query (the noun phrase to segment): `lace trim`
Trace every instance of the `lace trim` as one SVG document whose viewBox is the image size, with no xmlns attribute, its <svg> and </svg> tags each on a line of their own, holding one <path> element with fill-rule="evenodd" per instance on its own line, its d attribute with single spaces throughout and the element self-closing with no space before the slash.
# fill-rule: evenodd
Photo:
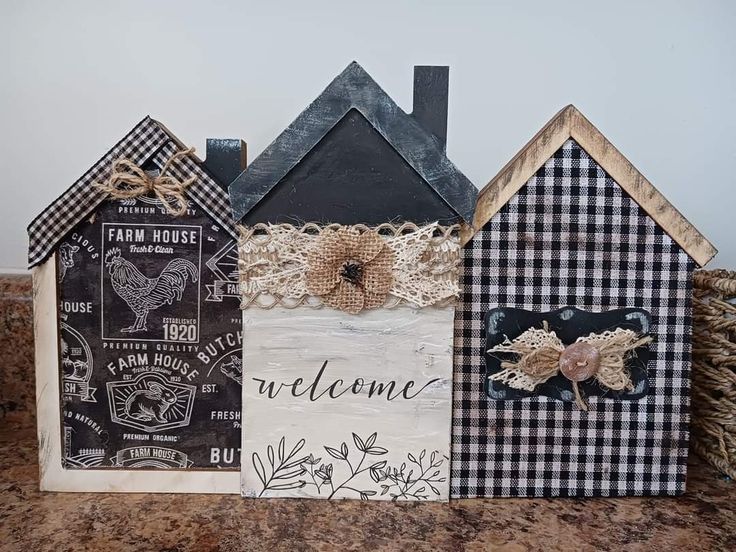
<svg viewBox="0 0 736 552">
<path fill-rule="evenodd" d="M 321 270 L 332 262 L 341 275 L 346 268 L 334 254 L 334 235 L 360 240 L 362 234 L 375 233 L 380 237 L 392 260 L 385 301 L 375 301 L 375 296 L 368 298 L 370 290 L 366 290 L 365 309 L 379 304 L 383 308 L 393 308 L 405 304 L 420 307 L 449 305 L 459 295 L 458 270 L 460 260 L 459 225 L 444 227 L 436 223 L 424 226 L 408 223 L 399 225 L 387 224 L 371 227 L 363 225 L 345 226 L 334 224 L 326 226 L 310 223 L 299 227 L 289 224 L 259 224 L 250 227 L 239 226 L 239 260 L 241 309 L 255 307 L 268 309 L 278 306 L 288 308 L 307 307 L 322 308 L 325 304 L 351 312 L 356 312 L 354 297 L 350 296 L 349 306 L 343 309 L 338 290 L 322 295 L 310 294 L 310 283 L 315 284 L 307 276 L 310 271 Z M 370 268 L 371 257 L 375 252 L 375 237 L 366 235 L 366 245 L 371 251 L 357 250 L 357 256 L 366 260 L 366 269 Z M 346 258 L 355 256 L 355 243 L 347 246 Z M 350 287 L 340 280 L 336 286 Z"/>
</svg>

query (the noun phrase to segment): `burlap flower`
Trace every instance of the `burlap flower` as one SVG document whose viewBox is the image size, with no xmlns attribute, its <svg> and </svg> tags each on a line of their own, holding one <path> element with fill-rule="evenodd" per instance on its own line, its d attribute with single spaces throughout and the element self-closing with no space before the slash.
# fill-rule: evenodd
<svg viewBox="0 0 736 552">
<path fill-rule="evenodd" d="M 337 230 L 327 229 L 322 232 L 315 247 L 308 252 L 306 278 L 306 286 L 310 294 L 320 297 L 325 304 L 355 315 L 364 309 L 376 308 L 383 305 L 393 282 L 392 268 L 394 263 L 394 253 L 374 230 L 361 232 L 356 227 L 342 227 Z"/>
</svg>

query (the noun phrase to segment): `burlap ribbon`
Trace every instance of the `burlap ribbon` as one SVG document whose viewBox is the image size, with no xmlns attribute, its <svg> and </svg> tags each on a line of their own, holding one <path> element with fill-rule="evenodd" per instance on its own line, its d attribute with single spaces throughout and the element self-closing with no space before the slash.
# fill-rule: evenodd
<svg viewBox="0 0 736 552">
<path fill-rule="evenodd" d="M 168 159 L 160 172 L 157 176 L 151 176 L 132 161 L 122 158 L 115 160 L 112 165 L 111 176 L 103 183 L 95 183 L 94 187 L 104 192 L 109 196 L 115 199 L 129 199 L 149 194 L 153 192 L 168 213 L 174 216 L 180 216 L 187 212 L 187 202 L 183 192 L 197 179 L 193 176 L 183 182 L 173 176 L 166 174 L 175 161 L 193 153 L 195 148 L 189 149 L 177 152 Z"/>
<path fill-rule="evenodd" d="M 615 391 L 629 390 L 633 388 L 626 362 L 635 349 L 652 341 L 651 336 L 642 336 L 631 330 L 620 328 L 598 334 L 593 333 L 577 339 L 575 343 L 566 347 L 553 331 L 549 331 L 546 321 L 542 329 L 534 328 L 528 329 L 512 341 L 507 338 L 504 342 L 488 350 L 488 352 L 511 353 L 517 355 L 513 361 L 501 361 L 501 371 L 489 376 L 489 379 L 504 383 L 515 389 L 534 391 L 536 387 L 559 373 L 571 381 L 577 404 L 582 410 L 587 410 L 587 406 L 580 393 L 577 383 L 593 378 L 603 387 Z"/>
<path fill-rule="evenodd" d="M 420 226 L 410 223 L 384 224 L 377 226 L 331 224 L 326 227 L 311 222 L 300 227 L 284 224 L 257 224 L 252 227 L 240 227 L 239 268 L 243 308 L 270 308 L 277 306 L 292 308 L 303 306 L 318 308 L 324 305 L 353 314 L 376 308 L 393 308 L 404 303 L 419 308 L 448 305 L 459 294 L 458 271 L 460 248 L 456 226 L 444 227 L 436 223 Z"/>
</svg>

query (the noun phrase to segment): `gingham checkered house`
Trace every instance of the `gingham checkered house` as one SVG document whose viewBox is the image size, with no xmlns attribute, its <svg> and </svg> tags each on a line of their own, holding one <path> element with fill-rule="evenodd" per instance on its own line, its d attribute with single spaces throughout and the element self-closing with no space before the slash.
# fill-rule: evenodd
<svg viewBox="0 0 736 552">
<path fill-rule="evenodd" d="M 606 139 L 580 112 L 570 105 L 555 116 L 479 194 L 472 230 L 467 228 L 461 302 L 456 312 L 452 487 L 452 497 L 673 495 L 685 491 L 688 438 L 690 378 L 692 271 L 714 257 L 715 249 Z M 498 355 L 487 353 L 494 337 L 513 339 L 532 326 L 540 328 L 546 320 L 568 344 L 583 335 L 623 325 L 633 311 L 641 331 L 654 339 L 629 359 L 633 387 L 616 393 L 588 381 L 581 386 L 588 410 L 577 407 L 569 382 L 559 375 L 530 393 L 488 378 L 498 367 Z"/>
<path fill-rule="evenodd" d="M 147 116 L 29 225 L 29 265 L 33 269 L 41 488 L 47 491 L 238 492 L 241 339 L 237 287 L 237 250 L 225 185 L 245 167 L 245 144 L 238 140 L 207 140 L 207 160 L 203 163 L 191 154 L 169 161 L 186 147 L 161 124 Z M 166 175 L 182 182 L 193 179 L 185 191 L 186 213 L 173 217 L 153 194 L 115 200 L 93 185 L 109 180 L 115 160 L 127 159 L 151 177 Z"/>
</svg>

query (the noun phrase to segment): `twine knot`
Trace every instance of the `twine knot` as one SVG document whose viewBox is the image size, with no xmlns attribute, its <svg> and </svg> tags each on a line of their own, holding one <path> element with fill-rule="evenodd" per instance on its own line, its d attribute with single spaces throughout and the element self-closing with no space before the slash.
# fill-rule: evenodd
<svg viewBox="0 0 736 552">
<path fill-rule="evenodd" d="M 113 162 L 110 177 L 103 183 L 97 183 L 92 185 L 114 199 L 129 199 L 153 193 L 162 204 L 165 210 L 173 216 L 180 216 L 186 213 L 187 203 L 184 192 L 197 178 L 193 176 L 183 181 L 174 176 L 166 174 L 174 162 L 193 153 L 194 147 L 175 153 L 167 160 L 159 174 L 155 176 L 150 175 L 129 159 L 119 158 Z"/>
<path fill-rule="evenodd" d="M 507 338 L 504 342 L 488 350 L 488 352 L 513 353 L 517 357 L 512 361 L 502 361 L 500 372 L 490 375 L 489 379 L 505 383 L 513 388 L 530 391 L 559 373 L 571 381 L 577 404 L 582 410 L 587 410 L 587 406 L 580 393 L 577 383 L 593 378 L 604 388 L 616 391 L 633 388 L 631 378 L 625 362 L 635 349 L 652 341 L 651 336 L 642 336 L 631 330 L 620 328 L 598 334 L 593 333 L 577 339 L 575 343 L 565 346 L 553 331 L 549 331 L 546 321 L 542 329 L 532 328 L 528 329 L 512 341 Z"/>
</svg>

